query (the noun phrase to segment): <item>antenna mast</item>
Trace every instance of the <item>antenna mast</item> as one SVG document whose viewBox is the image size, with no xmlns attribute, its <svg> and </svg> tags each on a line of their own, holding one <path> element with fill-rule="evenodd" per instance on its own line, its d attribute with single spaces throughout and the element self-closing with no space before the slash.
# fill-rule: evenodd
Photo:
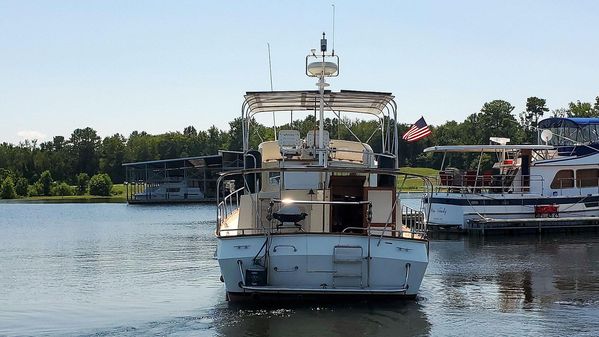
<svg viewBox="0 0 599 337">
<path fill-rule="evenodd" d="M 271 58 L 271 56 L 270 45 L 267 41 L 268 55 L 269 67 L 270 87 L 271 93 L 273 90 L 272 69 Z M 273 126 L 274 136 L 274 140 L 277 140 L 277 133 L 276 124 L 275 113 L 273 110 Z"/>
<path fill-rule="evenodd" d="M 316 54 L 316 49 L 312 49 L 309 55 L 306 56 L 306 75 L 310 77 L 317 77 L 319 81 L 315 84 L 319 87 L 319 113 L 319 125 L 318 146 L 316 150 L 319 160 L 319 164 L 327 168 L 328 148 L 328 144 L 324 144 L 324 103 L 325 87 L 329 86 L 329 84 L 325 82 L 325 77 L 336 77 L 339 73 L 339 57 L 336 55 L 327 53 L 327 40 L 324 31 L 320 43 L 320 55 Z M 309 59 L 315 59 L 315 61 L 309 63 Z"/>
</svg>

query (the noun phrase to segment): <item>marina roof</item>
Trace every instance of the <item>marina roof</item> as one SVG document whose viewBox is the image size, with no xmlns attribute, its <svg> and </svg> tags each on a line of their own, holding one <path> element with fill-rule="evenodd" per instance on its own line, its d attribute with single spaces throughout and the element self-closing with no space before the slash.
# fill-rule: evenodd
<svg viewBox="0 0 599 337">
<path fill-rule="evenodd" d="M 199 156 L 178 158 L 158 160 L 144 161 L 127 163 L 123 163 L 122 166 L 133 168 L 142 168 L 146 166 L 151 167 L 162 167 L 167 164 L 170 167 L 179 165 L 182 167 L 203 167 L 222 164 L 224 155 L 229 160 L 233 160 L 242 155 L 242 152 L 220 150 L 219 154 L 213 155 Z"/>
<path fill-rule="evenodd" d="M 144 161 L 138 162 L 124 163 L 121 165 L 128 167 L 133 167 L 137 166 L 142 167 L 146 165 L 151 166 L 155 166 L 173 163 L 187 164 L 186 166 L 194 167 L 195 166 L 207 166 L 209 162 L 212 162 L 219 159 L 221 155 L 210 155 L 206 156 L 189 157 L 181 158 L 168 159 L 160 160 Z"/>
<path fill-rule="evenodd" d="M 490 152 L 494 153 L 500 151 L 506 151 L 531 150 L 551 150 L 555 148 L 553 146 L 543 145 L 451 145 L 447 146 L 436 146 L 427 148 L 422 152 L 454 152 L 458 153 L 473 152 L 477 153 L 484 152 Z"/>
<path fill-rule="evenodd" d="M 306 110 L 310 111 L 318 109 L 320 96 L 319 92 L 315 90 L 313 91 L 279 91 L 257 92 L 247 92 L 245 96 L 244 106 L 250 116 L 258 113 L 280 111 L 299 111 Z M 325 91 L 324 95 L 325 109 L 329 110 L 371 114 L 379 116 L 384 114 L 385 110 L 394 111 L 395 107 L 394 96 L 390 93 L 342 90 L 339 92 Z"/>
<path fill-rule="evenodd" d="M 541 128 L 548 128 L 571 127 L 579 127 L 589 125 L 599 125 L 599 118 L 595 117 L 583 118 L 578 117 L 566 118 L 562 118 L 554 117 L 552 118 L 548 118 L 543 120 L 539 122 L 538 127 Z"/>
</svg>

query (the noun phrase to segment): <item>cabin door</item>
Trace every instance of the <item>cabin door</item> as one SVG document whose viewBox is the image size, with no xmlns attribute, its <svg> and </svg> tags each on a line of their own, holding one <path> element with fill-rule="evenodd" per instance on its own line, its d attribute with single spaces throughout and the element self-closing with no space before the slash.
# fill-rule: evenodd
<svg viewBox="0 0 599 337">
<path fill-rule="evenodd" d="M 330 192 L 332 201 L 363 201 L 365 176 L 330 176 Z M 364 205 L 346 205 L 340 204 L 338 205 L 331 205 L 331 232 L 340 232 L 349 227 L 364 227 Z"/>
</svg>

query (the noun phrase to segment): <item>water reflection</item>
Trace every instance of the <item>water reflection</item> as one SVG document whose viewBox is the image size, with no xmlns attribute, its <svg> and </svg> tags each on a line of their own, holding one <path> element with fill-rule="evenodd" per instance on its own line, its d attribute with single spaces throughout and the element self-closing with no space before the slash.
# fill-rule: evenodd
<svg viewBox="0 0 599 337">
<path fill-rule="evenodd" d="M 292 304 L 288 303 L 283 305 L 254 306 L 229 304 L 227 308 L 221 309 L 217 315 L 220 318 L 216 322 L 216 333 L 221 336 L 369 336 L 404 336 L 427 335 L 430 330 L 430 324 L 421 304 L 417 301 L 378 301 L 371 301 L 332 303 L 318 303 Z"/>
<path fill-rule="evenodd" d="M 599 332 L 599 326 L 596 321 L 590 322 L 578 317 L 568 319 L 565 326 L 554 318 L 565 315 L 564 304 L 586 306 L 582 310 L 599 314 L 599 235 L 588 234 L 548 234 L 527 236 L 479 237 L 454 237 L 434 240 L 431 244 L 431 260 L 421 294 L 428 299 L 424 310 L 446 311 L 454 316 L 476 320 L 484 317 L 483 312 L 498 314 L 490 321 L 486 322 L 488 328 L 478 331 L 480 327 L 473 325 L 474 332 L 493 331 L 500 336 L 502 330 L 508 334 L 515 329 L 556 335 L 553 329 L 561 324 L 560 329 L 581 329 Z M 432 331 L 438 333 L 444 329 L 458 328 L 464 321 L 434 321 Z"/>
</svg>

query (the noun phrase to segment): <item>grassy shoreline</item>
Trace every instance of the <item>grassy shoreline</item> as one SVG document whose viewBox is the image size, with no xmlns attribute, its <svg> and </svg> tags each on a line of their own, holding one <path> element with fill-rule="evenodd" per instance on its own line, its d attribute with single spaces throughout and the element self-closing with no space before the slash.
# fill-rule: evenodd
<svg viewBox="0 0 599 337">
<path fill-rule="evenodd" d="M 398 178 L 397 187 L 400 188 L 402 192 L 424 192 L 424 182 L 421 178 L 416 178 L 406 179 L 405 181 L 400 177 Z M 409 174 L 413 174 L 421 176 L 432 177 L 436 177 L 438 173 L 438 170 L 430 168 L 414 167 L 400 167 L 400 172 Z"/>
<path fill-rule="evenodd" d="M 43 196 L 29 197 L 14 199 L 0 199 L 0 203 L 125 203 L 127 199 L 123 196 L 93 196 L 86 195 L 82 196 Z"/>
<path fill-rule="evenodd" d="M 126 201 L 125 189 L 123 184 L 114 184 L 112 190 L 112 195 L 108 196 L 99 196 L 86 194 L 82 195 L 64 196 L 32 196 L 13 199 L 0 199 L 0 203 L 125 203 Z"/>
</svg>

